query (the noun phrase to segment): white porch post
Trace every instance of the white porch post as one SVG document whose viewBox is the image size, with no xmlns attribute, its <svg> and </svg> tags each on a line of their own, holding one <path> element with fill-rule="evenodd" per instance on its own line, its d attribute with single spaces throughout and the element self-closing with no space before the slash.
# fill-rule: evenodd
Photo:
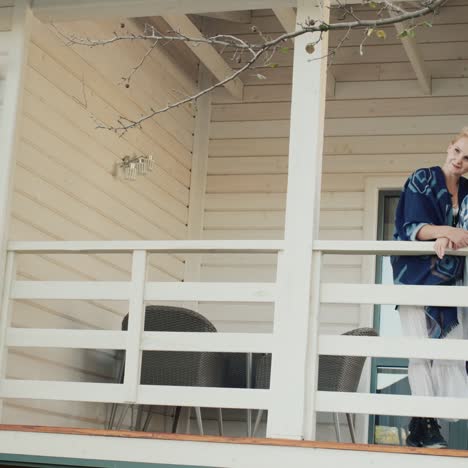
<svg viewBox="0 0 468 468">
<path fill-rule="evenodd" d="M 19 127 L 21 115 L 24 73 L 29 42 L 31 12 L 29 0 L 15 0 L 14 7 L 11 32 L 0 33 L 0 50 L 6 45 L 7 59 L 7 65 L 3 104 L 0 125 L 0 258 L 1 272 L 5 267 L 5 250 L 9 227 L 10 205 L 15 159 L 15 153 L 19 137 Z M 4 35 L 6 37 L 4 45 L 2 39 Z"/>
<path fill-rule="evenodd" d="M 6 330 L 10 324 L 11 318 L 11 301 L 9 300 L 10 286 L 15 274 L 14 255 L 10 253 L 8 265 L 6 251 L 9 232 L 10 216 L 15 163 L 15 156 L 19 138 L 19 126 L 21 119 L 22 100 L 24 76 L 29 42 L 31 13 L 31 0 L 15 0 L 10 32 L 0 33 L 0 47 L 2 55 L 5 51 L 7 56 L 5 85 L 3 96 L 3 108 L 0 108 L 0 270 L 1 274 L 0 291 L 2 299 L 0 314 L 1 333 L 2 341 L 0 345 L 0 378 L 4 379 L 6 370 L 7 350 L 5 343 Z M 0 403 L 0 421 L 2 416 L 3 403 Z"/>
<path fill-rule="evenodd" d="M 317 35 L 306 34 L 295 39 L 290 138 L 288 183 L 285 230 L 285 248 L 278 262 L 278 294 L 275 306 L 274 350 L 273 354 L 271 384 L 273 404 L 268 416 L 267 437 L 300 439 L 304 437 L 306 402 L 314 388 L 305 388 L 306 382 L 316 382 L 316 373 L 306 379 L 308 342 L 308 333 L 311 285 L 312 243 L 318 236 L 321 179 L 326 76 L 326 58 L 319 58 L 327 55 L 327 33 L 311 55 L 305 46 L 317 39 Z M 302 24 L 308 19 L 321 19 L 328 21 L 329 11 L 327 1 L 320 6 L 318 0 L 298 0 L 297 23 Z"/>
</svg>

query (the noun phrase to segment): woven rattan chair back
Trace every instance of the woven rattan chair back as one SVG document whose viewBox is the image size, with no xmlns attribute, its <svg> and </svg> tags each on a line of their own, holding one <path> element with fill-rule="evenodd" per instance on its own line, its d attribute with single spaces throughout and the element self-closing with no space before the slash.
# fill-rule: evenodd
<svg viewBox="0 0 468 468">
<path fill-rule="evenodd" d="M 202 386 L 221 386 L 222 380 L 222 357 L 219 353 L 199 352 L 159 351 L 144 351 L 142 355 L 141 376 L 141 384 L 146 385 Z M 185 332 L 216 332 L 214 325 L 203 316 L 191 310 L 179 307 L 167 306 L 146 306 L 144 331 Z M 128 323 L 128 314 L 122 321 L 122 329 L 127 331 Z"/>
<path fill-rule="evenodd" d="M 366 357 L 354 356 L 341 356 L 321 355 L 319 359 L 318 391 L 325 391 L 348 392 L 356 392 L 357 390 Z M 271 359 L 271 354 L 266 354 L 257 361 L 254 386 L 255 388 L 268 389 L 270 385 Z M 343 335 L 360 336 L 378 336 L 378 333 L 372 328 L 358 328 L 345 333 Z M 355 442 L 355 438 L 354 427 L 351 414 L 346 414 L 352 442 Z M 341 440 L 338 414 L 334 413 L 334 418 L 337 441 Z M 258 411 L 257 417 L 253 433 L 255 435 L 261 419 L 262 411 Z"/>
<path fill-rule="evenodd" d="M 318 390 L 323 391 L 356 392 L 358 387 L 359 382 L 366 357 L 356 356 L 339 356 L 321 355 L 319 359 L 319 369 Z M 372 328 L 359 328 L 345 333 L 342 335 L 361 336 L 378 336 L 377 332 Z"/>
</svg>

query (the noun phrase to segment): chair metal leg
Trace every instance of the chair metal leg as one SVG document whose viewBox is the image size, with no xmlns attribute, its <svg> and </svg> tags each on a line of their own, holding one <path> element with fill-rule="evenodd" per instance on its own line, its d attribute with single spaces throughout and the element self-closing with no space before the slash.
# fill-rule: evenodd
<svg viewBox="0 0 468 468">
<path fill-rule="evenodd" d="M 224 435 L 223 422 L 222 408 L 218 408 L 218 425 L 219 435 L 222 436 Z"/>
<path fill-rule="evenodd" d="M 125 405 L 123 409 L 120 417 L 117 423 L 116 428 L 118 430 L 120 429 L 127 412 L 130 407 L 130 405 L 128 404 L 126 405 Z"/>
<path fill-rule="evenodd" d="M 152 410 L 153 408 L 150 404 L 148 407 L 148 413 L 146 417 L 145 421 L 142 428 L 142 431 L 147 431 L 148 427 L 149 427 L 149 423 L 152 417 Z"/>
<path fill-rule="evenodd" d="M 124 360 L 119 352 L 115 359 L 119 361 L 119 365 L 116 377 L 116 381 L 120 384 L 123 380 L 124 368 Z M 111 409 L 110 415 L 109 416 L 109 420 L 107 425 L 107 429 L 111 430 L 114 424 L 115 419 L 117 411 L 118 405 L 117 403 L 113 403 Z"/>
<path fill-rule="evenodd" d="M 346 413 L 346 416 L 347 420 L 352 443 L 356 443 L 355 432 L 353 419 L 351 415 L 352 414 Z"/>
<path fill-rule="evenodd" d="M 252 357 L 253 359 L 252 353 L 247 353 L 246 358 L 247 359 L 246 366 L 246 388 L 252 388 Z M 250 437 L 252 436 L 252 411 L 251 409 L 247 409 L 247 436 Z"/>
<path fill-rule="evenodd" d="M 172 428 L 172 433 L 176 433 L 181 411 L 181 407 L 179 406 L 177 406 L 175 410 L 175 411 Z"/>
<path fill-rule="evenodd" d="M 144 405 L 138 405 L 137 410 L 136 420 L 135 425 L 135 430 L 138 431 L 140 430 L 142 426 L 142 422 Z"/>
<path fill-rule="evenodd" d="M 193 408 L 189 407 L 187 409 L 187 419 L 186 424 L 185 433 L 188 434 L 190 433 L 191 419 L 191 413 L 192 409 Z"/>
<path fill-rule="evenodd" d="M 131 404 L 130 407 L 131 414 L 130 415 L 130 430 L 136 430 L 136 425 L 135 410 L 139 411 L 138 410 L 138 409 L 135 405 Z"/>
<path fill-rule="evenodd" d="M 257 431 L 260 424 L 263 413 L 263 410 L 258 410 L 257 413 L 255 422 L 252 434 L 252 437 L 255 437 Z"/>
<path fill-rule="evenodd" d="M 341 442 L 341 438 L 339 421 L 339 417 L 338 413 L 333 413 L 334 422 L 337 441 L 337 442 Z"/>
<path fill-rule="evenodd" d="M 119 406 L 115 403 L 113 403 L 111 407 L 111 409 L 108 422 L 107 421 L 106 429 L 111 430 L 112 430 L 114 424 L 115 418 L 117 411 L 117 406 Z"/>
<path fill-rule="evenodd" d="M 195 411 L 197 423 L 200 435 L 204 435 L 202 420 L 201 413 L 201 408 L 199 407 L 194 407 Z"/>
<path fill-rule="evenodd" d="M 252 437 L 252 411 L 251 409 L 247 409 L 246 411 L 247 425 L 247 435 L 248 437 Z"/>
</svg>

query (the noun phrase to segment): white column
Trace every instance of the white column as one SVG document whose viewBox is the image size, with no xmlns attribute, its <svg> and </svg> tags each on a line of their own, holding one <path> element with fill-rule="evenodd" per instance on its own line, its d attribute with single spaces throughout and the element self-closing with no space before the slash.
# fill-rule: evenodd
<svg viewBox="0 0 468 468">
<path fill-rule="evenodd" d="M 204 215 L 208 160 L 209 136 L 211 119 L 212 99 L 210 92 L 199 99 L 196 104 L 196 110 L 193 143 L 191 175 L 187 233 L 187 239 L 194 240 L 203 239 Z M 202 254 L 190 254 L 186 259 L 184 275 L 184 281 L 200 281 Z M 200 63 L 198 75 L 198 89 L 202 90 L 212 85 L 212 77 L 204 65 Z M 189 434 L 191 408 L 183 408 L 178 428 L 185 428 L 185 432 Z M 184 304 L 187 308 L 198 311 L 198 301 L 191 301 Z"/>
<path fill-rule="evenodd" d="M 26 64 L 28 50 L 31 20 L 32 16 L 29 0 L 16 0 L 13 12 L 11 33 L 9 31 L 7 64 L 3 106 L 0 125 L 0 267 L 1 277 L 5 278 L 6 249 L 9 232 L 10 212 L 15 163 L 15 158 L 19 137 L 19 126 L 21 121 L 23 85 L 24 81 L 24 71 Z M 3 280 L 0 284 L 0 292 L 5 286 Z M 5 314 L 6 310 L 1 310 L 0 314 Z"/>
<path fill-rule="evenodd" d="M 278 264 L 278 295 L 275 306 L 274 348 L 272 366 L 271 386 L 273 406 L 269 413 L 267 432 L 268 437 L 300 439 L 304 437 L 305 402 L 306 394 L 313 390 L 306 387 L 306 372 L 311 285 L 312 243 L 318 236 L 323 138 L 326 76 L 326 58 L 319 58 L 327 55 L 327 33 L 311 55 L 305 47 L 316 40 L 317 35 L 305 34 L 295 39 L 289 158 L 289 165 L 285 233 L 285 249 Z M 308 18 L 328 20 L 329 10 L 326 2 L 319 6 L 316 0 L 298 0 L 297 23 L 302 25 Z"/>
<path fill-rule="evenodd" d="M 11 287 L 16 278 L 16 260 L 14 252 L 9 252 L 6 258 L 6 265 L 3 278 L 3 292 L 1 302 L 0 329 L 0 384 L 6 377 L 8 353 L 8 347 L 6 341 L 7 333 L 8 329 L 11 325 L 13 302 L 10 298 L 11 292 Z M 3 400 L 0 400 L 0 422 L 3 422 Z"/>
<path fill-rule="evenodd" d="M 133 251 L 132 266 L 131 293 L 129 303 L 129 310 L 127 332 L 127 343 L 125 359 L 125 366 L 124 383 L 127 395 L 126 400 L 129 404 L 138 401 L 138 388 L 140 384 L 141 366 L 141 360 L 142 356 L 141 345 L 142 334 L 144 330 L 145 316 L 145 304 L 144 300 L 147 269 L 147 252 L 142 250 Z"/>
</svg>

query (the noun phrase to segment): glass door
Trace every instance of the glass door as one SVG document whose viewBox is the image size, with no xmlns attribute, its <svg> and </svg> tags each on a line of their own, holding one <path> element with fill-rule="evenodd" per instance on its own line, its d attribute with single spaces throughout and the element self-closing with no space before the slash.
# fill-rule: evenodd
<svg viewBox="0 0 468 468">
<path fill-rule="evenodd" d="M 371 368 L 371 391 L 376 393 L 393 394 L 410 394 L 410 390 L 407 375 L 407 369 L 408 363 L 407 359 L 385 358 L 373 358 Z M 390 445 L 405 445 L 406 429 L 409 418 L 396 416 L 376 415 L 371 417 L 369 438 L 371 443 Z M 382 191 L 379 195 L 379 218 L 377 240 L 393 240 L 393 228 L 396 209 L 401 191 Z M 402 335 L 399 315 L 394 305 L 376 305 L 374 311 L 374 327 L 378 332 L 380 336 L 395 337 Z M 393 284 L 390 256 L 379 256 L 376 260 L 376 284 Z"/>
<path fill-rule="evenodd" d="M 373 358 L 371 366 L 371 391 L 376 393 L 408 395 L 411 393 L 407 375 L 408 359 Z M 370 416 L 369 433 L 369 443 L 395 445 L 405 445 L 409 417 L 380 415 Z M 400 193 L 399 191 L 382 191 L 379 195 L 379 218 L 377 240 L 392 240 L 395 215 Z M 374 327 L 378 332 L 380 336 L 395 337 L 402 335 L 401 326 L 398 313 L 394 305 L 376 305 L 374 312 Z M 448 441 L 449 448 L 462 449 L 468 449 L 468 430 L 466 421 L 451 422 L 439 420 L 444 435 Z M 376 283 L 385 284 L 393 284 L 390 257 L 377 257 L 376 270 Z"/>
</svg>

